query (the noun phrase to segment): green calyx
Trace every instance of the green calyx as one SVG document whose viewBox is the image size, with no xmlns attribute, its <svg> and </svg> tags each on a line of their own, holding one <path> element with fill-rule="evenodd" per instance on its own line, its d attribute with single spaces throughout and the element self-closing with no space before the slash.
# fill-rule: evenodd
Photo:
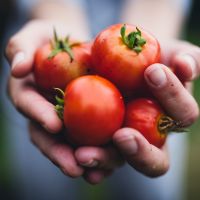
<svg viewBox="0 0 200 200">
<path fill-rule="evenodd" d="M 57 91 L 60 95 L 62 97 L 60 97 L 56 95 L 55 98 L 56 102 L 55 109 L 59 118 L 63 120 L 64 105 L 64 95 L 65 95 L 63 90 L 62 90 L 59 88 L 54 88 L 56 92 Z"/>
<path fill-rule="evenodd" d="M 73 47 L 79 45 L 79 43 L 76 43 L 70 44 L 69 40 L 69 36 L 68 36 L 63 40 L 58 38 L 55 28 L 54 31 L 54 41 L 52 43 L 53 50 L 52 51 L 48 57 L 50 59 L 57 55 L 58 53 L 62 52 L 66 52 L 69 56 L 71 60 L 71 62 L 73 61 L 74 57 L 72 50 Z"/>
<path fill-rule="evenodd" d="M 146 44 L 146 40 L 142 37 L 141 31 L 136 27 L 136 31 L 129 33 L 126 37 L 126 24 L 125 24 L 121 27 L 120 34 L 121 32 L 121 37 L 124 44 L 130 49 L 134 50 L 135 52 L 139 54 L 142 51 L 142 47 Z"/>
</svg>

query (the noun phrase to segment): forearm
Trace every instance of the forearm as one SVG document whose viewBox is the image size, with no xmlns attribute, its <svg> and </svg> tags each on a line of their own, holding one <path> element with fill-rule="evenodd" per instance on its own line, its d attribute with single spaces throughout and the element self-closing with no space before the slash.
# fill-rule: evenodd
<svg viewBox="0 0 200 200">
<path fill-rule="evenodd" d="M 59 34 L 60 35 L 65 35 L 69 34 L 73 36 L 73 38 L 75 38 L 85 40 L 89 38 L 89 30 L 86 16 L 83 8 L 82 8 L 76 4 L 68 2 L 65 2 L 61 0 L 40 0 L 38 4 L 33 7 L 31 11 L 31 19 L 37 19 L 46 20 L 50 23 L 52 23 L 52 27 L 54 26 Z"/>
<path fill-rule="evenodd" d="M 148 30 L 155 34 L 157 38 L 162 39 L 160 40 L 167 39 L 176 38 L 180 36 L 182 29 L 185 17 L 183 7 L 179 6 L 178 3 L 172 1 L 164 0 L 137 0 L 131 1 L 133 0 L 127 0 L 127 2 L 123 10 L 122 19 L 122 21 L 129 23 L 131 23 L 144 27 Z"/>
</svg>

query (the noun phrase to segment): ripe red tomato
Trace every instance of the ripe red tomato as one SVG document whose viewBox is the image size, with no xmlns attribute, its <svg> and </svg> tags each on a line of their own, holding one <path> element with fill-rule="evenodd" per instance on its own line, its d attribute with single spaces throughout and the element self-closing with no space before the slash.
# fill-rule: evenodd
<svg viewBox="0 0 200 200">
<path fill-rule="evenodd" d="M 66 133 L 68 140 L 77 145 L 102 145 L 107 143 L 112 137 L 115 131 L 120 128 L 123 122 L 125 109 L 123 99 L 120 93 L 116 87 L 109 81 L 101 77 L 93 75 L 86 75 L 78 78 L 72 81 L 67 87 L 65 91 L 64 104 L 64 111 L 63 116 L 64 120 L 64 124 L 67 130 Z"/>
<path fill-rule="evenodd" d="M 152 144 L 158 147 L 160 147 L 164 144 L 167 137 L 168 132 L 176 129 L 178 125 L 179 124 L 170 118 L 170 117 L 166 116 L 160 106 L 154 101 L 149 99 L 141 98 L 132 101 L 128 103 L 126 107 L 125 120 L 124 124 L 125 126 L 133 128 L 137 130 Z"/>
<path fill-rule="evenodd" d="M 91 43 L 79 43 L 75 45 L 69 45 L 69 40 L 67 43 L 63 41 L 57 39 L 54 46 L 50 43 L 48 43 L 43 46 L 36 51 L 35 57 L 34 70 L 34 74 L 35 80 L 40 89 L 47 91 L 52 91 L 54 87 L 65 89 L 66 85 L 73 79 L 88 73 L 90 59 L 91 49 Z"/>
<path fill-rule="evenodd" d="M 126 94 L 130 94 L 142 87 L 145 81 L 143 75 L 145 69 L 150 65 L 154 63 L 160 62 L 160 46 L 157 40 L 149 33 L 142 29 L 138 29 L 135 25 L 130 25 L 116 24 L 102 31 L 96 38 L 92 46 L 92 61 L 93 67 L 96 71 L 96 73 L 108 79 L 114 83 L 122 92 Z"/>
</svg>

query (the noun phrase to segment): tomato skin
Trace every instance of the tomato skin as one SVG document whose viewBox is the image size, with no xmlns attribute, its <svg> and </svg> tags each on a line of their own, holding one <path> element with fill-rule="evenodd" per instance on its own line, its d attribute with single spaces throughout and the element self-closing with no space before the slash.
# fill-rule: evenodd
<svg viewBox="0 0 200 200">
<path fill-rule="evenodd" d="M 127 104 L 126 109 L 124 126 L 133 128 L 137 130 L 152 144 L 160 148 L 165 142 L 167 135 L 168 134 L 162 133 L 160 132 L 158 128 L 158 123 L 161 117 L 164 115 L 162 110 L 160 106 L 154 101 L 149 99 L 144 98 L 140 98 L 140 99 L 133 100 Z"/>
<path fill-rule="evenodd" d="M 49 91 L 49 92 L 53 91 L 53 88 L 60 88 L 64 90 L 67 84 L 72 80 L 80 76 L 87 74 L 90 63 L 91 47 L 91 43 L 81 43 L 80 45 L 73 47 L 74 60 L 71 63 L 71 60 L 67 52 L 60 52 L 52 58 L 48 58 L 52 51 L 52 47 L 50 43 L 47 43 L 36 51 L 34 63 L 34 75 L 36 83 L 39 87 L 41 89 L 45 91 Z"/>
<path fill-rule="evenodd" d="M 146 68 L 150 65 L 154 63 L 160 62 L 160 46 L 158 41 L 151 34 L 144 30 L 140 28 L 143 37 L 146 41 L 146 43 L 143 47 L 142 52 L 138 53 L 131 49 L 130 49 L 124 44 L 120 35 L 120 30 L 123 24 L 116 24 L 102 31 L 96 38 L 92 46 L 92 63 L 95 70 L 97 74 L 106 78 L 112 82 L 124 93 L 128 95 L 141 88 L 145 81 L 143 75 Z M 128 34 L 131 32 L 136 30 L 136 26 L 132 25 L 126 25 L 126 33 Z"/>
<path fill-rule="evenodd" d="M 125 108 L 122 96 L 116 87 L 109 81 L 99 76 L 91 75 L 86 75 L 78 78 L 72 81 L 67 87 L 65 91 L 64 106 L 64 124 L 67 130 L 66 135 L 68 140 L 77 145 L 101 145 L 105 144 L 110 141 L 115 131 L 119 129 L 122 125 L 124 117 Z"/>
</svg>

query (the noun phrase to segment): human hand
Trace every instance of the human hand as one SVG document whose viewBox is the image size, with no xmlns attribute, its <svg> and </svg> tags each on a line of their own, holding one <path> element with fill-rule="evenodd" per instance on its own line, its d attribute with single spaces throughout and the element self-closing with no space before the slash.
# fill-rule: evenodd
<svg viewBox="0 0 200 200">
<path fill-rule="evenodd" d="M 168 43 L 161 47 L 162 53 L 161 62 L 165 65 L 158 64 L 154 64 L 147 68 L 144 74 L 147 83 L 152 92 L 161 104 L 165 110 L 167 114 L 173 118 L 181 123 L 183 127 L 191 125 L 198 118 L 199 114 L 199 109 L 197 103 L 191 94 L 192 81 L 198 77 L 200 73 L 200 62 L 199 58 L 200 54 L 200 48 L 184 41 L 173 41 L 172 43 Z M 170 71 L 168 67 L 172 68 Z M 172 70 L 175 72 L 173 74 Z"/>
<path fill-rule="evenodd" d="M 62 172 L 66 175 L 74 178 L 82 176 L 91 184 L 96 184 L 102 181 L 105 176 L 110 175 L 115 168 L 123 163 L 123 161 L 121 157 L 115 148 L 111 147 L 99 148 L 101 147 L 83 147 L 75 149 L 70 145 L 58 134 L 49 134 L 52 133 L 58 133 L 61 129 L 62 123 L 55 112 L 53 105 L 49 102 L 41 95 L 37 91 L 34 84 L 34 81 L 31 75 L 30 75 L 22 79 L 11 78 L 9 84 L 9 90 L 13 101 L 15 106 L 22 112 L 27 116 L 32 119 L 30 123 L 30 137 L 32 141 L 43 154 L 51 161 L 60 168 Z"/>
<path fill-rule="evenodd" d="M 172 43 L 162 48 L 162 64 L 154 64 L 148 67 L 144 73 L 145 79 L 151 91 L 163 107 L 168 115 L 180 122 L 183 127 L 186 127 L 190 125 L 198 118 L 199 110 L 197 103 L 190 93 L 191 86 L 191 81 L 198 77 L 200 72 L 200 48 L 186 42 L 178 41 Z M 136 130 L 129 128 L 123 128 L 115 133 L 113 140 L 116 146 L 130 165 L 145 175 L 153 177 L 164 174 L 169 169 L 169 159 L 166 144 L 160 149 L 152 145 Z M 167 66 L 173 66 L 174 68 L 175 75 Z M 182 82 L 186 84 L 184 88 Z"/>
<path fill-rule="evenodd" d="M 94 184 L 99 182 L 106 176 L 112 173 L 113 170 L 123 162 L 121 157 L 118 153 L 117 150 L 112 147 L 99 148 L 97 147 L 83 147 L 76 149 L 72 148 L 69 144 L 64 143 L 59 133 L 62 128 L 62 122 L 58 117 L 54 109 L 54 105 L 49 102 L 44 96 L 40 94 L 36 88 L 34 78 L 32 73 L 33 67 L 34 54 L 37 48 L 48 41 L 52 36 L 52 24 L 47 21 L 41 20 L 35 20 L 30 22 L 15 35 L 10 40 L 6 49 L 6 55 L 11 66 L 11 71 L 12 75 L 9 79 L 8 84 L 8 90 L 10 98 L 16 108 L 31 120 L 30 123 L 30 137 L 32 141 L 45 156 L 61 169 L 64 174 L 71 177 L 78 177 L 83 176 L 89 182 Z M 93 159 L 96 162 L 92 162 Z"/>
<path fill-rule="evenodd" d="M 35 124 L 32 120 L 29 127 L 31 140 L 44 155 L 54 164 L 66 175 L 73 178 L 83 176 L 85 180 L 91 184 L 96 184 L 101 182 L 107 176 L 112 174 L 115 169 L 123 164 L 124 160 L 119 153 L 116 148 L 110 145 L 103 147 L 89 147 L 85 146 L 85 147 L 74 148 L 68 144 L 66 142 L 62 134 L 50 134 L 44 129 L 36 123 Z"/>
<path fill-rule="evenodd" d="M 49 41 L 52 36 L 52 27 L 53 25 L 46 21 L 42 20 L 34 20 L 25 25 L 23 28 L 10 39 L 6 48 L 6 55 L 7 59 L 11 66 L 11 75 L 8 81 L 8 92 L 12 102 L 16 108 L 26 116 L 31 119 L 37 122 L 47 130 L 53 133 L 58 132 L 62 127 L 62 123 L 54 111 L 54 106 L 45 99 L 36 89 L 35 84 L 34 78 L 32 73 L 33 69 L 34 56 L 36 49 L 45 43 Z"/>
<path fill-rule="evenodd" d="M 105 163 L 104 165 L 100 164 L 98 168 L 92 165 L 93 166 L 87 166 L 92 168 L 89 170 L 85 170 L 88 172 L 81 172 L 82 175 L 84 173 L 87 180 L 92 183 L 96 183 L 100 181 L 105 175 L 109 174 L 107 170 L 107 168 L 114 169 L 120 162 L 121 164 L 122 160 L 120 156 L 115 156 L 117 155 L 116 153 L 114 157 L 112 160 L 109 156 L 105 156 L 107 155 L 107 150 L 105 149 L 89 147 L 90 148 L 86 147 L 85 148 L 77 149 L 77 150 L 74 155 L 70 155 L 75 156 L 77 161 L 79 164 L 77 165 L 86 165 L 81 161 L 84 160 L 86 164 L 87 163 L 89 162 L 90 164 L 90 160 L 94 159 L 94 160 L 99 160 L 99 163 Z M 49 108 L 45 109 L 45 108 L 46 107 L 42 105 L 42 109 L 44 107 L 44 110 L 49 110 L 50 112 L 52 117 L 52 122 L 54 123 L 49 123 L 49 120 L 44 116 L 50 116 L 45 114 L 43 115 L 43 119 L 42 121 L 41 112 L 38 116 L 38 112 L 40 108 L 40 106 L 38 106 L 36 110 L 30 103 L 27 107 L 23 106 L 28 104 L 26 103 L 30 101 L 24 101 L 22 100 L 25 98 L 19 99 L 17 100 L 13 98 L 12 97 L 17 96 L 15 95 L 11 95 L 11 97 L 13 100 L 14 104 L 22 111 L 27 115 L 40 123 L 44 128 L 50 132 L 56 132 L 60 130 L 60 126 L 61 126 L 60 122 L 58 120 L 57 116 L 55 116 L 55 111 L 53 115 L 53 111 L 52 106 L 53 105 L 48 102 Z M 161 165 L 162 163 L 162 169 L 161 167 L 158 171 L 158 166 L 156 170 L 148 170 L 149 168 L 148 164 L 152 162 L 153 163 L 155 164 L 155 160 L 151 161 L 147 159 L 147 166 L 144 170 L 140 167 L 138 167 L 138 170 L 150 176 L 156 176 L 166 172 L 166 171 L 168 167 L 168 161 L 166 147 L 161 150 L 153 147 L 153 155 L 156 154 L 154 155 L 160 154 L 160 159 L 156 162 L 160 162 Z M 27 64 L 22 62 L 19 66 L 14 69 L 16 70 L 12 70 L 12 74 L 16 76 L 17 77 L 22 77 L 27 74 L 31 71 L 31 67 Z M 18 91 L 20 90 L 12 89 L 17 86 L 16 82 L 20 82 L 19 86 L 20 85 L 27 86 L 32 86 L 35 85 L 30 81 L 31 77 L 29 80 L 23 80 L 27 83 L 25 84 L 21 84 L 23 83 L 19 80 L 15 79 L 13 81 L 12 77 L 10 83 L 11 87 L 10 92 Z M 144 144 L 142 148 L 147 150 L 143 151 L 146 152 L 148 156 L 148 151 L 149 148 L 151 152 L 152 150 L 152 146 L 147 143 L 147 140 L 145 144 L 145 140 L 143 137 L 143 144 Z M 40 102 L 44 102 L 43 100 L 45 100 L 45 105 L 47 105 L 47 102 L 42 96 L 39 95 L 39 101 L 36 97 L 36 100 Z M 120 147 L 118 138 L 121 136 L 118 136 L 114 136 L 114 142 Z M 34 143 L 41 148 L 41 145 L 39 145 L 39 141 L 43 139 L 36 139 Z M 140 164 L 140 158 L 144 156 L 139 155 L 141 156 L 138 156 L 138 161 Z M 193 102 L 189 102 L 189 104 L 194 106 L 196 104 Z M 38 95 L 37 91 L 33 95 L 34 98 Z M 28 113 L 26 108 L 33 108 Z M 171 89 L 167 89 L 166 93 L 170 93 Z M 97 159 L 95 159 L 94 158 L 94 154 L 95 150 L 97 152 L 95 155 Z M 23 95 L 18 95 L 17 94 L 18 98 L 23 97 Z M 120 130 L 117 133 L 120 135 L 122 134 Z M 32 131 L 31 134 L 35 134 L 36 131 Z M 31 92 L 35 92 L 32 87 L 32 88 Z M 157 90 L 153 88 L 152 89 L 152 90 L 155 94 L 154 90 Z M 105 160 L 110 161 L 109 163 L 105 162 Z M 137 131 L 135 132 L 136 136 L 139 133 L 136 133 Z M 13 61 L 13 65 L 15 65 L 15 62 Z M 30 94 L 26 96 L 25 97 L 31 96 L 30 95 Z M 22 104 L 18 105 L 21 101 Z M 186 69 L 186 75 L 188 71 Z M 22 92 L 25 89 L 21 89 Z M 115 150 L 111 150 L 115 152 L 117 151 Z M 178 65 L 179 67 L 183 65 Z M 133 135 L 133 130 L 131 130 Z M 141 138 L 142 138 L 141 136 L 137 136 Z M 149 83 L 150 87 L 152 86 Z M 42 98 L 44 99 L 40 99 L 41 96 Z M 162 104 L 162 98 L 160 101 L 161 101 Z M 114 163 L 115 164 L 110 164 L 110 163 Z M 51 108 L 51 112 L 50 110 L 50 106 Z M 165 106 L 165 102 L 164 105 L 162 106 Z M 29 66 L 29 68 L 26 67 Z M 152 66 L 151 65 L 150 70 Z M 178 87 L 175 88 L 178 89 Z M 159 100 L 159 95 L 158 98 Z M 193 98 L 188 98 L 191 99 Z M 113 170 L 108 170 L 111 171 Z"/>
</svg>

